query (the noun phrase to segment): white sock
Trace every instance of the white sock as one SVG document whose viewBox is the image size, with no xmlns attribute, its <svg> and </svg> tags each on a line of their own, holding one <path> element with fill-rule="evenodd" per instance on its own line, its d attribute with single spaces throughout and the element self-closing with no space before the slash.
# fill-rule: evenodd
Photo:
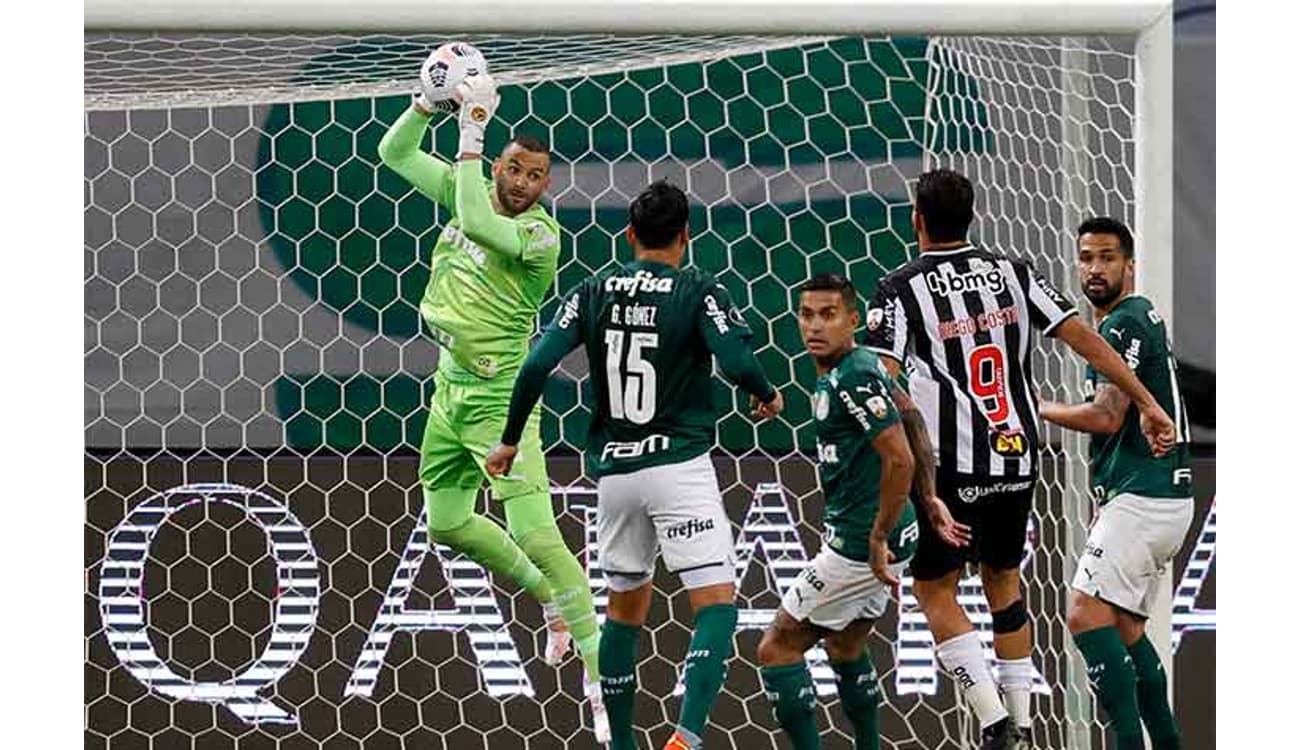
<svg viewBox="0 0 1300 750">
<path fill-rule="evenodd" d="M 937 645 L 936 653 L 940 662 L 953 679 L 964 698 L 974 711 L 983 729 L 1007 717 L 1008 713 L 1001 700 L 989 668 L 978 633 L 972 631 L 949 639 Z"/>
<path fill-rule="evenodd" d="M 1031 659 L 1026 657 L 1012 660 L 996 659 L 995 664 L 998 685 L 1003 692 L 1009 714 L 1017 727 L 1029 727 L 1032 723 L 1030 711 L 1031 693 L 1035 672 Z"/>
</svg>

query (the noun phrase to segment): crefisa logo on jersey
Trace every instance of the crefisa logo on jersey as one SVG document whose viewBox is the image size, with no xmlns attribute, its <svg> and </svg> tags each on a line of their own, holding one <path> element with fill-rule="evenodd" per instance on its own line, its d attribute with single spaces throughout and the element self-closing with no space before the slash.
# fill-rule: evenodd
<svg viewBox="0 0 1300 750">
<path fill-rule="evenodd" d="M 927 287 L 933 294 L 945 296 L 983 290 L 998 294 L 1005 290 L 1006 284 L 1002 273 L 995 265 L 980 259 L 971 259 L 970 270 L 964 273 L 957 273 L 949 266 L 945 266 L 942 271 L 935 270 L 924 274 Z"/>
<path fill-rule="evenodd" d="M 605 280 L 605 292 L 623 292 L 634 298 L 638 292 L 670 293 L 673 288 L 673 277 L 656 277 L 646 270 L 639 270 L 631 277 L 611 276 Z"/>
<path fill-rule="evenodd" d="M 566 302 L 561 310 L 556 324 L 560 328 L 568 328 L 572 321 L 578 317 L 579 311 L 579 295 L 575 292 Z"/>
</svg>

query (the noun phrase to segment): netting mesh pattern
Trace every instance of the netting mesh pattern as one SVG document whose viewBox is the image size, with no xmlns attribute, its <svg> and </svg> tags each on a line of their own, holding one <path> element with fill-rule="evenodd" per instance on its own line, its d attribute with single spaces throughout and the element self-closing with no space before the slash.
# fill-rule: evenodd
<svg viewBox="0 0 1300 750">
<path fill-rule="evenodd" d="M 147 33 L 97 32 L 84 35 L 85 109 L 98 110 L 291 102 L 408 93 L 416 81 L 415 72 L 430 50 L 447 40 L 439 36 L 378 36 L 280 35 L 224 33 L 200 36 Z M 512 84 L 670 65 L 677 62 L 692 62 L 809 43 L 817 38 L 732 35 L 701 35 L 697 36 L 588 34 L 547 37 L 492 35 L 463 37 L 483 50 L 499 83 Z"/>
<path fill-rule="evenodd" d="M 409 99 L 372 93 L 360 98 L 87 112 L 85 123 L 86 742 L 88 747 L 385 748 L 587 746 L 576 661 L 554 671 L 538 660 L 542 619 L 532 600 L 423 538 L 415 459 L 437 355 L 418 318 L 427 252 L 447 215 L 378 163 L 376 144 Z M 739 650 L 706 738 L 710 747 L 770 746 L 778 735 L 753 665 L 754 648 L 784 584 L 816 549 L 822 509 L 814 471 L 808 389 L 814 375 L 790 311 L 796 285 L 816 271 L 845 271 L 864 294 L 913 251 L 907 183 L 928 163 L 961 166 L 981 187 L 976 239 L 1032 261 L 1064 289 L 1073 289 L 1068 255 L 1075 216 L 1097 209 L 1132 219 L 1132 60 L 1123 49 L 1098 41 L 854 38 L 589 74 L 576 62 L 566 75 L 506 85 L 489 147 L 517 129 L 543 134 L 552 144 L 555 166 L 549 200 L 564 233 L 557 291 L 628 255 L 620 240 L 628 201 L 650 178 L 673 178 L 692 198 L 690 262 L 715 273 L 746 312 L 763 366 L 787 394 L 787 413 L 777 422 L 755 427 L 730 387 L 715 383 L 721 414 L 715 462 L 742 553 Z M 1078 443 L 1048 450 L 1025 568 L 1045 693 L 1036 700 L 1049 747 L 1090 732 L 1085 695 L 1073 690 L 1062 608 L 1079 532 Z M 964 748 L 970 735 L 905 586 L 902 610 L 886 615 L 871 643 L 887 698 L 881 722 L 887 747 Z M 561 528 L 570 547 L 583 552 L 599 602 L 605 601 L 590 521 L 592 496 L 575 457 L 589 419 L 581 403 L 586 360 L 575 354 L 548 383 L 543 423 Z M 638 724 L 658 743 L 676 716 L 678 667 L 689 639 L 689 607 L 672 579 L 662 575 L 643 646 Z M 318 71 L 359 65 L 352 40 L 318 51 L 273 75 L 296 86 Z M 1036 351 L 1046 396 L 1076 396 L 1077 373 L 1059 351 Z M 828 675 L 814 657 L 828 747 L 847 747 Z M 455 124 L 435 124 L 428 146 L 446 155 L 456 148 Z M 141 81 L 135 104 L 170 88 Z M 968 601 L 982 626 L 989 620 L 973 587 Z M 368 80 L 365 66 L 331 82 Z"/>
</svg>

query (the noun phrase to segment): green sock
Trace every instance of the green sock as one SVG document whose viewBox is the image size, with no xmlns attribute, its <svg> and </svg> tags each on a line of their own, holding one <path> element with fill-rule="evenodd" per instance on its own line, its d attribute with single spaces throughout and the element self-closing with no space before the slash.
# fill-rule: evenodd
<svg viewBox="0 0 1300 750">
<path fill-rule="evenodd" d="M 553 597 L 551 586 L 538 568 L 507 533 L 493 521 L 472 511 L 476 490 L 458 489 L 433 491 L 425 488 L 424 494 L 429 520 L 429 534 L 431 541 L 447 545 L 495 573 L 509 578 L 540 602 L 550 601 Z"/>
<path fill-rule="evenodd" d="M 732 645 L 739 612 L 734 604 L 718 604 L 701 608 L 695 614 L 695 630 L 686 656 L 684 678 L 685 692 L 678 722 L 678 730 L 688 732 L 696 738 L 702 738 L 708 715 L 718 692 L 724 684 L 728 661 L 732 654 Z"/>
<path fill-rule="evenodd" d="M 1153 750 L 1180 750 L 1181 745 L 1179 731 L 1168 700 L 1167 679 L 1163 664 L 1149 639 L 1145 635 L 1128 647 L 1137 679 L 1137 692 L 1140 715 L 1152 740 Z"/>
<path fill-rule="evenodd" d="M 554 519 L 550 497 L 544 494 L 511 497 L 504 502 L 507 521 L 511 533 L 526 556 L 542 572 L 553 593 L 552 599 L 573 638 L 584 664 L 589 682 L 599 681 L 599 631 L 588 576 L 577 559 L 565 544 Z"/>
<path fill-rule="evenodd" d="M 870 654 L 864 650 L 857 660 L 850 662 L 831 662 L 831 666 L 837 677 L 837 686 L 842 709 L 854 730 L 855 750 L 880 750 L 880 741 L 878 723 L 878 711 L 880 699 L 880 692 L 877 675 Z"/>
<path fill-rule="evenodd" d="M 1088 665 L 1089 681 L 1109 719 L 1110 725 L 1116 737 L 1118 750 L 1145 750 L 1137 694 L 1137 677 L 1130 657 L 1115 627 L 1109 626 L 1076 634 L 1072 637 Z"/>
<path fill-rule="evenodd" d="M 779 666 L 762 667 L 760 671 L 767 698 L 772 704 L 777 721 L 790 737 L 795 750 L 820 750 L 821 746 L 815 711 L 817 698 L 810 672 L 802 660 L 795 664 Z"/>
<path fill-rule="evenodd" d="M 637 685 L 636 667 L 637 659 L 637 642 L 641 628 L 617 622 L 607 617 L 599 643 L 600 684 L 612 735 L 610 750 L 633 750 L 637 747 L 633 728 L 633 714 Z"/>
</svg>

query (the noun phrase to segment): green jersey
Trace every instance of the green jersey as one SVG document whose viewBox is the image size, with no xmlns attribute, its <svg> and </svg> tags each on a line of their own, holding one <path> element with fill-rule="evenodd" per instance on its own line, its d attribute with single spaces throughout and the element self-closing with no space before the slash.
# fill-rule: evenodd
<svg viewBox="0 0 1300 750">
<path fill-rule="evenodd" d="M 539 397 L 547 375 L 571 349 L 585 345 L 591 373 L 592 413 L 585 454 L 588 476 L 626 473 L 652 466 L 683 462 L 710 450 L 715 444 L 717 413 L 711 380 L 713 356 L 726 377 L 766 403 L 776 395 L 750 348 L 752 333 L 726 291 L 710 274 L 693 268 L 680 269 L 651 261 L 635 261 L 585 280 L 563 296 L 563 304 L 525 364 L 515 388 L 503 442 L 513 445 L 525 416 Z"/>
<path fill-rule="evenodd" d="M 555 219 L 538 203 L 513 218 L 497 214 L 491 202 L 493 183 L 484 177 L 480 160 L 464 161 L 453 166 L 421 151 L 419 145 L 430 119 L 411 108 L 388 131 L 379 147 L 383 161 L 413 184 L 421 193 L 448 209 L 452 215 L 440 234 L 430 256 L 430 274 L 419 310 L 442 349 L 439 374 L 459 380 L 497 379 L 508 385 L 526 356 L 538 310 L 554 280 L 559 252 L 559 228 Z"/>
<path fill-rule="evenodd" d="M 1122 299 L 1101 321 L 1098 330 L 1119 354 L 1176 424 L 1177 444 L 1161 458 L 1154 457 L 1141 430 L 1138 409 L 1131 404 L 1119 431 L 1109 435 L 1092 435 L 1090 451 L 1093 493 L 1103 504 L 1119 494 L 1128 493 L 1155 498 L 1189 498 L 1192 494 L 1188 441 L 1189 433 L 1188 418 L 1178 385 L 1176 365 L 1164 322 L 1149 300 L 1136 294 Z M 1097 385 L 1108 381 L 1089 365 L 1084 392 L 1089 402 L 1093 400 Z"/>
<path fill-rule="evenodd" d="M 877 355 L 863 347 L 854 347 L 828 372 L 818 378 L 813 398 L 813 411 L 817 441 L 820 479 L 825 500 L 825 543 L 844 557 L 860 561 L 869 561 L 869 539 L 879 508 L 879 491 L 882 472 L 881 460 L 872 443 L 882 431 L 900 421 L 891 396 L 892 379 Z M 909 499 L 890 537 L 890 546 L 897 560 L 905 560 L 913 554 L 918 536 L 915 511 Z"/>
</svg>

